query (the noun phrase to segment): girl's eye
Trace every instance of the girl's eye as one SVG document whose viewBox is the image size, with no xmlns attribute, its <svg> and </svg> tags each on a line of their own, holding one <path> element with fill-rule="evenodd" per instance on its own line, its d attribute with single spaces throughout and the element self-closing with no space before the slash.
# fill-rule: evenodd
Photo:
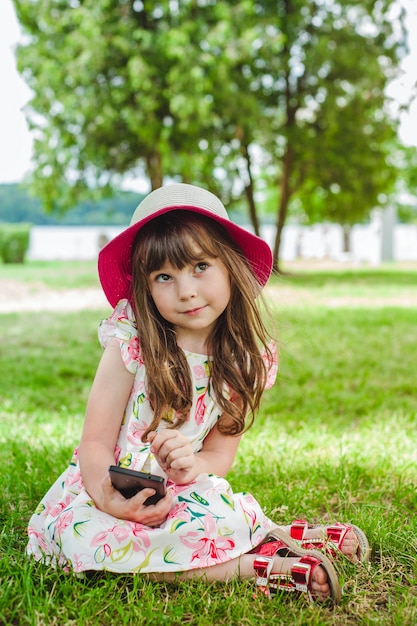
<svg viewBox="0 0 417 626">
<path fill-rule="evenodd" d="M 172 278 L 167 274 L 160 274 L 155 277 L 155 281 L 158 282 L 167 282 Z"/>
<path fill-rule="evenodd" d="M 201 262 L 197 264 L 195 268 L 195 271 L 199 273 L 204 271 L 209 267 L 208 263 L 204 262 Z"/>
</svg>

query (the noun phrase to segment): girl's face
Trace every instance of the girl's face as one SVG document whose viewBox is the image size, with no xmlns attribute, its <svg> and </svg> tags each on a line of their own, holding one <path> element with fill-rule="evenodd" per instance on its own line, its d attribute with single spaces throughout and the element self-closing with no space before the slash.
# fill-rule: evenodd
<svg viewBox="0 0 417 626">
<path fill-rule="evenodd" d="M 229 275 L 224 263 L 217 257 L 211 257 L 207 255 L 200 249 L 196 248 L 194 258 L 180 269 L 167 261 L 157 270 L 150 273 L 149 278 L 150 293 L 161 316 L 173 325 L 179 346 L 192 352 L 205 354 L 207 338 L 216 321 L 226 308 L 229 302 L 231 294 Z"/>
</svg>

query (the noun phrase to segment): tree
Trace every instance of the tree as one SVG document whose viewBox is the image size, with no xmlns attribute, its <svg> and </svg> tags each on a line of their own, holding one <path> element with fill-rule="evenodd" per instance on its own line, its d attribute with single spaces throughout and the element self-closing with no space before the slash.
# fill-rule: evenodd
<svg viewBox="0 0 417 626">
<path fill-rule="evenodd" d="M 308 2 L 301 0 L 282 0 L 279 4 L 279 28 L 284 37 L 279 64 L 273 58 L 267 68 L 271 79 L 268 89 L 262 92 L 269 124 L 262 125 L 267 131 L 256 140 L 262 145 L 274 169 L 278 192 L 277 229 L 274 253 L 277 270 L 282 230 L 291 207 L 298 204 L 310 220 L 325 219 L 348 225 L 363 219 L 379 201 L 381 194 L 391 191 L 395 176 L 395 167 L 388 162 L 389 151 L 396 133 L 396 126 L 385 107 L 385 86 L 395 74 L 401 49 L 405 46 L 401 15 L 394 21 L 391 1 L 357 0 L 327 0 Z M 272 18 L 275 3 L 266 1 L 259 3 Z"/>
<path fill-rule="evenodd" d="M 210 100 L 204 96 L 212 91 L 211 85 L 205 86 L 198 57 L 205 54 L 199 45 L 216 17 L 217 7 L 214 16 L 207 20 L 207 11 L 196 10 L 194 3 L 177 4 L 167 1 L 155 3 L 150 1 L 138 2 L 115 0 L 87 0 L 83 2 L 14 0 L 19 20 L 30 38 L 18 51 L 19 67 L 34 93 L 29 112 L 31 126 L 36 130 L 34 187 L 50 208 L 55 204 L 70 206 L 86 191 L 99 188 L 108 189 L 126 173 L 145 171 L 153 189 L 161 185 L 169 163 L 181 162 L 196 146 L 204 131 Z M 188 91 L 181 91 L 186 81 Z M 192 98 L 188 96 L 193 85 Z"/>
<path fill-rule="evenodd" d="M 31 123 L 36 130 L 34 186 L 50 207 L 58 203 L 69 206 L 84 192 L 109 188 L 124 175 L 145 170 L 153 188 L 160 186 L 165 176 L 177 176 L 186 182 L 204 183 L 229 203 L 244 195 L 255 231 L 260 230 L 256 191 L 275 189 L 277 234 L 274 252 L 278 271 L 281 234 L 289 212 L 300 206 L 309 219 L 331 219 L 346 224 L 363 218 L 392 184 L 396 168 L 386 160 L 390 142 L 395 136 L 396 126 L 384 107 L 386 82 L 394 76 L 404 36 L 401 16 L 393 20 L 391 0 L 269 0 L 195 1 L 71 0 L 14 0 L 19 19 L 30 38 L 19 50 L 19 65 L 35 94 L 31 104 Z"/>
</svg>

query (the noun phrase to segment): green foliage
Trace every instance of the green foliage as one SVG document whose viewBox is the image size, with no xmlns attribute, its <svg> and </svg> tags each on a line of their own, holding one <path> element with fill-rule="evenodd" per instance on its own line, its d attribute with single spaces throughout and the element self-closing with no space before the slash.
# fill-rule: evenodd
<svg viewBox="0 0 417 626">
<path fill-rule="evenodd" d="M 401 163 L 401 167 L 403 174 L 403 179 L 405 183 L 405 189 L 415 196 L 417 192 L 417 146 L 409 146 L 405 147 L 403 146 L 400 153 Z"/>
<path fill-rule="evenodd" d="M 156 188 L 167 176 L 207 185 L 230 204 L 245 197 L 252 221 L 256 227 L 258 190 L 275 199 L 274 213 L 279 223 L 275 254 L 278 259 L 280 233 L 290 210 L 301 212 L 311 221 L 328 220 L 349 224 L 360 221 L 393 190 L 397 169 L 388 158 L 397 127 L 386 106 L 385 87 L 398 71 L 398 63 L 405 46 L 403 13 L 394 14 L 392 0 L 337 0 L 331 3 L 296 0 L 280 2 L 241 0 L 210 2 L 143 2 L 111 0 L 87 0 L 76 2 L 14 0 L 17 15 L 27 36 L 18 53 L 18 65 L 34 94 L 29 109 L 30 124 L 36 129 L 35 156 L 37 166 L 31 185 L 47 207 L 70 207 L 83 196 L 108 189 L 126 175 L 144 173 Z"/>
<path fill-rule="evenodd" d="M 408 205 L 399 205 L 397 212 L 398 218 L 401 223 L 417 224 L 417 206 L 415 205 L 412 206 Z"/>
<path fill-rule="evenodd" d="M 4 263 L 23 263 L 29 246 L 31 224 L 22 224 L 0 223 L 0 257 Z"/>
<path fill-rule="evenodd" d="M 74 313 L 17 312 L 0 315 L 1 350 L 0 357 L 0 503 L 2 530 L 0 538 L 0 623 L 5 624 L 71 624 L 109 626 L 116 624 L 218 626 L 259 625 L 340 626 L 348 624 L 409 625 L 417 623 L 416 492 L 415 488 L 417 403 L 413 378 L 417 340 L 416 314 L 417 290 L 416 270 L 401 270 L 393 266 L 379 270 L 348 270 L 300 273 L 271 281 L 268 291 L 281 338 L 281 365 L 278 383 L 265 396 L 262 411 L 253 428 L 242 438 L 234 465 L 228 478 L 234 490 L 250 491 L 274 520 L 283 524 L 301 515 L 314 521 L 349 520 L 364 529 L 372 546 L 371 564 L 354 566 L 341 560 L 335 563 L 345 592 L 340 607 L 309 606 L 304 598 L 281 596 L 272 601 L 260 596 L 253 598 L 254 580 L 214 583 L 198 580 L 169 584 L 153 582 L 143 575 L 98 574 L 82 579 L 28 560 L 25 554 L 27 522 L 39 500 L 67 464 L 80 437 L 86 400 L 101 350 L 96 337 L 97 322 L 107 311 L 85 311 Z M 7 268 L 9 277 L 20 277 L 28 285 L 51 284 L 51 277 L 61 273 L 61 287 L 73 287 L 75 265 L 33 264 L 34 274 L 23 275 L 23 268 Z M 87 270 L 82 263 L 78 276 Z"/>
<path fill-rule="evenodd" d="M 417 224 L 417 202 L 416 198 L 417 190 L 417 147 L 413 146 L 399 146 L 394 152 L 392 157 L 398 164 L 401 175 L 397 183 L 396 191 L 397 205 L 397 211 L 398 219 L 403 223 L 410 223 Z"/>
<path fill-rule="evenodd" d="M 287 38 L 273 90 L 277 104 L 271 107 L 271 124 L 275 127 L 278 138 L 268 137 L 273 143 L 268 152 L 274 151 L 277 158 L 270 161 L 282 188 L 278 200 L 283 220 L 288 210 L 296 210 L 305 214 L 310 221 L 329 220 L 344 224 L 352 224 L 362 220 L 382 199 L 381 194 L 391 191 L 395 177 L 395 167 L 386 161 L 397 127 L 385 110 L 384 88 L 389 78 L 394 72 L 403 42 L 392 36 L 392 2 L 383 3 L 339 1 L 329 11 L 321 4 L 309 4 L 309 11 L 303 0 L 286 4 L 280 25 Z M 400 35 L 401 17 L 398 22 Z"/>
</svg>

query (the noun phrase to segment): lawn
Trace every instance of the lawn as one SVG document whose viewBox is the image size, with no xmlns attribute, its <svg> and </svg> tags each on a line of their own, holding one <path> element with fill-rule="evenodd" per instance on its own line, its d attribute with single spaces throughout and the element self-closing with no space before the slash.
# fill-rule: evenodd
<svg viewBox="0 0 417 626">
<path fill-rule="evenodd" d="M 280 597 L 273 601 L 253 596 L 253 583 L 208 584 L 202 581 L 172 584 L 152 583 L 144 576 L 98 575 L 85 581 L 29 561 L 25 555 L 27 521 L 45 491 L 66 466 L 81 433 L 85 403 L 101 350 L 97 340 L 97 324 L 106 311 L 58 312 L 14 312 L 0 315 L 0 495 L 2 523 L 0 562 L 0 623 L 7 625 L 179 625 L 260 626 L 266 624 L 323 625 L 384 624 L 405 626 L 417 624 L 417 400 L 414 377 L 417 349 L 417 268 L 306 270 L 272 280 L 268 295 L 279 335 L 281 367 L 277 385 L 265 394 L 262 411 L 251 430 L 244 436 L 229 478 L 234 490 L 252 492 L 275 522 L 284 524 L 299 516 L 315 521 L 348 520 L 365 530 L 372 546 L 371 564 L 355 566 L 342 560 L 337 563 L 344 590 L 341 606 L 309 606 L 304 598 Z M 64 289 L 98 286 L 93 264 L 28 264 L 24 266 L 0 266 L 0 279 Z"/>
</svg>

